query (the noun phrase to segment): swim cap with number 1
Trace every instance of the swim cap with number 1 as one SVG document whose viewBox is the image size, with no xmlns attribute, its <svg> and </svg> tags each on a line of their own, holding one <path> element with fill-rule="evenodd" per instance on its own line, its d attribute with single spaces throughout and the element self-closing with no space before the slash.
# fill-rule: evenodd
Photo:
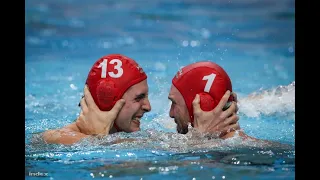
<svg viewBox="0 0 320 180">
<path fill-rule="evenodd" d="M 232 93 L 232 86 L 231 81 L 228 75 L 224 70 L 224 69 L 217 64 L 209 61 L 200 61 L 202 62 L 197 62 L 184 67 L 178 71 L 176 75 L 172 80 L 172 84 L 176 87 L 183 97 L 185 101 L 189 114 L 191 120 L 191 124 L 193 127 L 193 120 L 194 120 L 192 103 L 197 93 L 200 95 L 200 106 L 202 110 L 206 111 L 210 111 L 216 107 L 227 90 L 230 90 Z M 233 96 L 230 96 L 228 102 L 233 101 Z"/>
</svg>

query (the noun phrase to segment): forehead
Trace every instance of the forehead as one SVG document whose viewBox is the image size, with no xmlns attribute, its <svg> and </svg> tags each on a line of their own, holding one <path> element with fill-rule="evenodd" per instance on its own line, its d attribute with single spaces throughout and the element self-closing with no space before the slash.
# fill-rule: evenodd
<svg viewBox="0 0 320 180">
<path fill-rule="evenodd" d="M 183 97 L 176 87 L 173 85 L 171 85 L 171 90 L 170 88 L 169 96 L 168 97 L 177 101 L 179 100 L 183 100 Z"/>
<path fill-rule="evenodd" d="M 148 87 L 147 80 L 144 80 L 130 87 L 125 93 L 125 94 L 136 95 L 143 93 L 148 93 Z"/>
<path fill-rule="evenodd" d="M 179 92 L 177 88 L 173 85 L 171 85 L 170 92 L 169 91 L 169 96 L 172 95 L 174 95 L 178 93 Z"/>
</svg>

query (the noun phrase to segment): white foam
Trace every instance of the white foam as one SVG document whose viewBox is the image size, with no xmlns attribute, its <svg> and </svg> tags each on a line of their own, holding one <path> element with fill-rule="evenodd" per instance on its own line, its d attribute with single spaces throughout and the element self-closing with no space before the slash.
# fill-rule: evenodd
<svg viewBox="0 0 320 180">
<path fill-rule="evenodd" d="M 280 86 L 267 90 L 255 92 L 246 97 L 242 98 L 239 97 L 238 100 L 239 112 L 244 114 L 250 117 L 257 117 L 262 114 L 267 115 L 272 115 L 276 113 L 284 114 L 295 113 L 295 81 L 287 86 Z"/>
</svg>

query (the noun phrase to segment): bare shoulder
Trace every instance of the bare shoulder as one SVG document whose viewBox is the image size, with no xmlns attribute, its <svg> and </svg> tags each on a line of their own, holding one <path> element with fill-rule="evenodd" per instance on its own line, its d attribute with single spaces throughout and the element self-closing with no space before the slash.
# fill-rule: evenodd
<svg viewBox="0 0 320 180">
<path fill-rule="evenodd" d="M 75 125 L 76 124 L 71 124 L 69 125 L 68 125 L 59 129 L 49 130 L 43 132 L 42 136 L 43 140 L 47 143 L 54 144 L 72 144 L 77 142 L 83 138 L 88 137 L 88 135 L 81 133 Z"/>
</svg>

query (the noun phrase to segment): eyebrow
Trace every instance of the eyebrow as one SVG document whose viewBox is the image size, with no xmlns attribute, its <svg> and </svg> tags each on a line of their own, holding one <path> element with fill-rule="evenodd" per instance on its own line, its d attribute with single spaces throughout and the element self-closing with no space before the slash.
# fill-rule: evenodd
<svg viewBox="0 0 320 180">
<path fill-rule="evenodd" d="M 176 103 L 174 99 L 172 97 L 168 96 L 168 99 L 172 101 L 174 103 Z"/>
</svg>

